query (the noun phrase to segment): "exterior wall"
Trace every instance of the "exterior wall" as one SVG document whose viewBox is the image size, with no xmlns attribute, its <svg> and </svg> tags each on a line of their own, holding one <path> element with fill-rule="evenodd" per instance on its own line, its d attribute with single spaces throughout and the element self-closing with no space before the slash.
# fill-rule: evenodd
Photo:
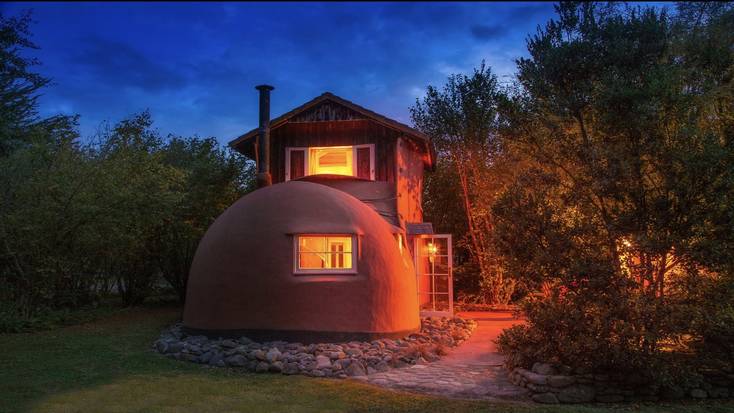
<svg viewBox="0 0 734 413">
<path fill-rule="evenodd" d="M 192 264 L 183 319 L 185 329 L 213 335 L 238 331 L 263 339 L 285 339 L 291 341 L 371 339 L 382 337 L 401 337 L 416 331 L 420 328 L 415 274 L 410 256 L 399 251 L 392 227 L 371 208 L 348 194 L 316 183 L 292 181 L 259 189 L 243 197 L 224 212 L 209 229 L 201 241 Z M 294 238 L 295 234 L 357 234 L 356 274 L 332 274 L 294 275 Z"/>
<path fill-rule="evenodd" d="M 400 220 L 404 222 L 423 222 L 422 199 L 422 185 L 423 181 L 424 165 L 422 157 L 412 142 L 403 138 L 399 138 L 396 147 L 396 164 L 397 178 L 396 182 L 397 202 L 397 211 Z"/>
<path fill-rule="evenodd" d="M 375 144 L 375 180 L 392 183 L 396 182 L 395 144 L 400 133 L 369 120 L 363 119 L 348 120 L 308 122 L 289 122 L 271 131 L 271 160 L 270 165 L 273 184 L 284 182 L 285 178 L 286 158 L 286 147 L 343 146 L 350 145 Z"/>
</svg>

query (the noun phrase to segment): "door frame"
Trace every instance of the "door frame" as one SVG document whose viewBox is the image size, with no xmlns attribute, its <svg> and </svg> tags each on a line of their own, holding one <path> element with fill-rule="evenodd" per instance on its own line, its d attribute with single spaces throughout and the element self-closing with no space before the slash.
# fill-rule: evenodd
<svg viewBox="0 0 734 413">
<path fill-rule="evenodd" d="M 452 234 L 415 234 L 413 240 L 414 262 L 416 277 L 417 294 L 420 302 L 421 291 L 420 284 L 420 278 L 421 274 L 419 268 L 423 268 L 418 265 L 421 257 L 420 251 L 419 240 L 428 238 L 433 239 L 437 238 L 442 239 L 447 239 L 448 271 L 448 295 L 449 311 L 427 310 L 421 310 L 419 315 L 427 317 L 432 317 L 453 316 L 454 312 L 453 281 L 453 261 L 452 238 Z M 430 290 L 430 295 L 435 295 L 435 285 Z M 431 281 L 436 277 L 431 273 Z"/>
</svg>

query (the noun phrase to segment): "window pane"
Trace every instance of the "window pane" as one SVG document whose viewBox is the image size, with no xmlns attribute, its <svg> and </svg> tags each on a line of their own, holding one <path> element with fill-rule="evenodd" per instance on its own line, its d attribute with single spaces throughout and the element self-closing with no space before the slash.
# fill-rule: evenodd
<svg viewBox="0 0 734 413">
<path fill-rule="evenodd" d="M 335 147 L 333 148 L 310 148 L 309 153 L 309 174 L 330 174 L 354 176 L 353 163 L 353 147 Z"/>
<path fill-rule="evenodd" d="M 325 257 L 321 254 L 300 252 L 299 257 L 299 268 L 304 269 L 317 269 L 326 268 Z"/>
<path fill-rule="evenodd" d="M 326 238 L 321 236 L 300 236 L 299 239 L 299 250 L 302 252 L 326 252 Z"/>
<path fill-rule="evenodd" d="M 433 262 L 431 265 L 431 272 L 434 274 L 439 274 L 444 275 L 449 273 L 449 269 L 448 258 L 447 256 L 437 256 L 433 258 Z"/>
<path fill-rule="evenodd" d="M 352 236 L 339 236 L 335 237 L 330 235 L 327 239 L 327 243 L 329 246 L 329 252 L 335 252 L 337 251 L 332 251 L 332 247 L 344 248 L 340 251 L 347 252 L 352 252 Z"/>
<path fill-rule="evenodd" d="M 449 294 L 449 277 L 446 275 L 437 275 L 433 277 L 434 288 L 434 292 L 438 293 L 442 293 Z"/>
<path fill-rule="evenodd" d="M 347 167 L 347 158 L 346 151 L 342 150 L 331 150 L 329 151 L 322 151 L 319 155 L 318 161 L 318 165 L 320 168 L 335 167 Z"/>
<path fill-rule="evenodd" d="M 352 236 L 298 236 L 298 269 L 353 269 Z"/>
<path fill-rule="evenodd" d="M 352 269 L 352 253 L 329 253 L 328 256 L 328 264 L 326 268 L 335 269 Z"/>
</svg>

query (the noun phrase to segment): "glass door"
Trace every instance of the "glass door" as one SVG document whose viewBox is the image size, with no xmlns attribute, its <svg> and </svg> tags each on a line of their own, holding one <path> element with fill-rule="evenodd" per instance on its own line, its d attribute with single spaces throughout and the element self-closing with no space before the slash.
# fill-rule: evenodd
<svg viewBox="0 0 734 413">
<path fill-rule="evenodd" d="M 420 235 L 415 238 L 415 261 L 420 309 L 423 316 L 444 316 L 453 314 L 452 245 L 450 234 L 432 234 L 430 235 Z"/>
</svg>

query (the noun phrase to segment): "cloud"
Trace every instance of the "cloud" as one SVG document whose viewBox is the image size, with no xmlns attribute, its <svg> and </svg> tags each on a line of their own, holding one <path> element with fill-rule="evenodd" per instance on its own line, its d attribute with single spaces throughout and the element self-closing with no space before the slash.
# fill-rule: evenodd
<svg viewBox="0 0 734 413">
<path fill-rule="evenodd" d="M 550 17 L 550 16 L 555 15 L 555 3 L 549 2 L 537 2 L 533 3 L 516 4 L 505 12 L 502 17 L 504 24 L 512 26 L 519 24 L 528 24 L 529 22 L 536 21 L 540 18 Z"/>
<path fill-rule="evenodd" d="M 473 37 L 479 40 L 494 40 L 502 37 L 506 34 L 507 30 L 506 28 L 500 25 L 493 25 L 479 24 L 471 27 L 471 33 Z"/>
<path fill-rule="evenodd" d="M 101 119 L 115 120 L 149 107 L 161 131 L 185 135 L 216 135 L 222 142 L 257 125 L 257 95 L 252 86 L 261 83 L 274 83 L 273 115 L 278 115 L 328 90 L 400 121 L 409 121 L 408 108 L 429 84 L 441 86 L 449 73 L 467 73 L 485 58 L 502 74 L 514 72 L 513 59 L 523 52 L 523 38 L 552 13 L 552 4 L 398 3 L 371 3 L 296 3 L 282 4 L 254 3 L 182 3 L 176 6 L 160 3 L 115 3 L 108 5 L 80 3 L 39 8 L 33 32 L 41 48 L 38 58 L 45 64 L 38 69 L 56 81 L 40 101 L 46 112 L 77 110 L 82 116 L 82 130 L 93 130 Z"/>
<path fill-rule="evenodd" d="M 102 82 L 115 87 L 131 87 L 154 91 L 168 90 L 182 87 L 186 79 L 178 72 L 162 64 L 151 59 L 141 52 L 123 42 L 103 39 L 95 36 L 90 36 L 83 41 L 84 49 L 74 57 L 73 61 L 75 66 L 89 75 L 95 77 L 98 82 Z"/>
</svg>

